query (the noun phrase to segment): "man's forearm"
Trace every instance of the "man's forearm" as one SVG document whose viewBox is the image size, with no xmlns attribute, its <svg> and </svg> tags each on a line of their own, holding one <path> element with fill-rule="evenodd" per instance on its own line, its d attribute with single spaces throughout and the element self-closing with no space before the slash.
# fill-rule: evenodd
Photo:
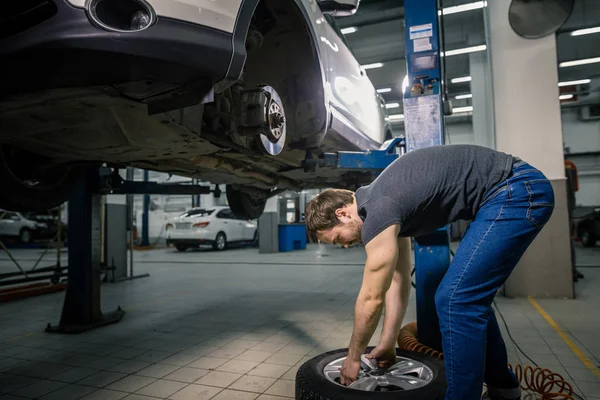
<svg viewBox="0 0 600 400">
<path fill-rule="evenodd" d="M 412 255 L 410 238 L 399 238 L 399 255 L 397 261 L 393 279 L 391 285 L 386 294 L 385 305 L 386 310 L 385 315 L 384 324 L 381 336 L 380 345 L 387 347 L 395 347 L 399 333 L 408 305 L 411 287 L 411 282 L 410 273 L 412 266 Z"/>
<path fill-rule="evenodd" d="M 354 360 L 358 361 L 366 348 L 377 327 L 383 307 L 383 298 L 379 299 L 366 299 L 360 294 L 356 302 L 354 328 L 350 343 L 348 357 Z"/>
<path fill-rule="evenodd" d="M 402 278 L 399 283 L 397 279 L 394 279 L 386 295 L 385 308 L 386 309 L 383 328 L 380 341 L 380 345 L 387 347 L 395 347 L 396 342 L 401 328 L 401 325 L 406 313 L 410 292 L 410 279 Z"/>
</svg>

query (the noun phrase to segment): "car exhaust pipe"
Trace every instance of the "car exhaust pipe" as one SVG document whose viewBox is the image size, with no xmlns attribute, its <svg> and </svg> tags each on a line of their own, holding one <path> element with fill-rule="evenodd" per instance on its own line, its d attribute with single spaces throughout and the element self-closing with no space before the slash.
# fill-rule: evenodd
<svg viewBox="0 0 600 400">
<path fill-rule="evenodd" d="M 96 26 L 109 31 L 125 33 L 138 32 L 148 28 L 154 24 L 157 18 L 154 9 L 144 0 L 89 0 L 86 5 L 86 10 L 89 18 Z"/>
</svg>

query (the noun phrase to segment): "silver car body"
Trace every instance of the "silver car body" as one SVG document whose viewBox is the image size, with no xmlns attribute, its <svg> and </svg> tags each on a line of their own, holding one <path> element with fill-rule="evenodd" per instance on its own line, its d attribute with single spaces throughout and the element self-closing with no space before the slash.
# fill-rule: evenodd
<svg viewBox="0 0 600 400">
<path fill-rule="evenodd" d="M 362 66 L 358 62 L 341 37 L 327 21 L 316 0 L 278 0 L 282 1 L 294 1 L 301 8 L 312 31 L 314 44 L 317 49 L 322 70 L 326 99 L 329 109 L 330 130 L 334 131 L 348 139 L 357 147 L 366 149 L 377 148 L 385 139 L 386 119 L 385 106 Z M 243 0 L 145 0 L 154 10 L 158 17 L 172 18 L 232 33 L 234 29 Z M 83 8 L 88 0 L 67 0 L 72 6 Z"/>
</svg>

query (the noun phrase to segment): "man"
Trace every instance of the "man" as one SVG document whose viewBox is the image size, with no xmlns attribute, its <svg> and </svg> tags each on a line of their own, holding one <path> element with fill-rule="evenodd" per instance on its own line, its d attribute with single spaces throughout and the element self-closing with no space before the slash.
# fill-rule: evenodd
<svg viewBox="0 0 600 400">
<path fill-rule="evenodd" d="M 395 344 L 407 306 L 410 287 L 410 237 L 425 234 L 460 219 L 472 221 L 435 295 L 435 301 L 440 324 L 447 379 L 446 400 L 474 400 L 480 398 L 484 381 L 488 388 L 485 399 L 520 399 L 519 384 L 507 365 L 507 352 L 491 305 L 496 292 L 506 280 L 527 248 L 549 219 L 554 209 L 554 194 L 550 182 L 540 171 L 511 155 L 474 145 L 450 145 L 424 148 L 407 153 L 393 162 L 370 185 L 359 188 L 356 192 L 329 188 L 311 200 L 306 208 L 307 230 L 312 240 L 346 246 L 361 242 L 365 244 L 367 256 L 362 285 L 356 302 L 354 326 L 347 357 L 341 369 L 341 384 L 348 385 L 356 380 L 360 367 L 360 359 L 377 326 L 384 304 L 386 309 L 380 343 L 368 357 L 377 359 L 379 365 L 387 365 L 395 359 Z"/>
</svg>

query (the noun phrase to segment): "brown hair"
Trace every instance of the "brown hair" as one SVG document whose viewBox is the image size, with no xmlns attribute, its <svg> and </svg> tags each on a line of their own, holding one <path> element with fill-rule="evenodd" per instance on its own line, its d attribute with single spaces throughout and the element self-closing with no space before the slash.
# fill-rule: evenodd
<svg viewBox="0 0 600 400">
<path fill-rule="evenodd" d="M 306 210 L 305 215 L 307 232 L 311 241 L 315 243 L 319 241 L 317 236 L 320 231 L 331 229 L 340 223 L 335 213 L 337 209 L 342 208 L 354 202 L 354 192 L 343 189 L 326 189 L 311 200 L 306 206 Z"/>
</svg>

